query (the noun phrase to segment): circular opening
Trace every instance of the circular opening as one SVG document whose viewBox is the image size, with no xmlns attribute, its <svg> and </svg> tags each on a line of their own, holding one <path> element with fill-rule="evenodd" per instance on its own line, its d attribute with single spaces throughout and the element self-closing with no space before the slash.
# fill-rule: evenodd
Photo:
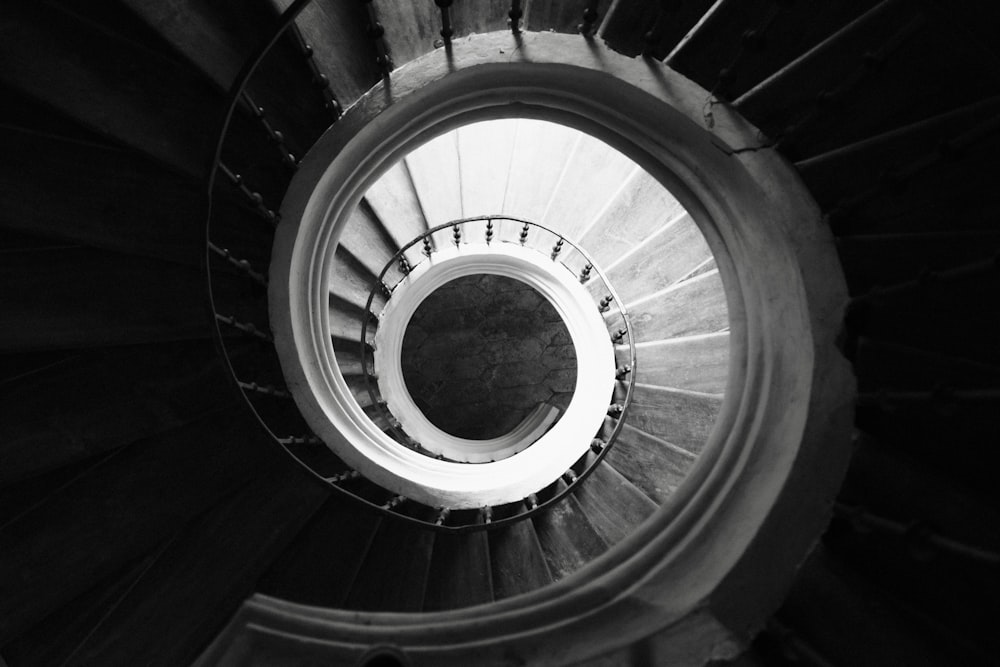
<svg viewBox="0 0 1000 667">
<path fill-rule="evenodd" d="M 541 293 L 522 281 L 502 276 L 485 274 L 467 276 L 450 281 L 425 298 L 411 318 L 403 340 L 401 364 L 406 387 L 417 406 L 435 426 L 459 438 L 482 440 L 499 437 L 513 430 L 539 405 L 552 405 L 564 411 L 571 400 L 576 381 L 576 356 L 569 332 L 553 305 Z"/>
<path fill-rule="evenodd" d="M 504 604 L 423 617 L 419 623 L 400 624 L 396 616 L 350 612 L 327 616 L 330 635 L 345 628 L 373 642 L 391 632 L 398 643 L 431 651 L 445 645 L 453 662 L 475 660 L 515 647 L 531 654 L 542 641 L 563 649 L 566 663 L 594 658 L 595 646 L 578 638 L 599 635 L 619 644 L 657 633 L 656 650 L 694 662 L 689 637 L 700 636 L 712 651 L 758 623 L 777 607 L 777 597 L 817 537 L 849 454 L 851 384 L 849 369 L 833 345 L 846 293 L 831 237 L 797 175 L 772 151 L 742 149 L 759 145 L 758 133 L 725 105 L 714 106 L 711 127 L 705 127 L 705 90 L 653 62 L 620 57 L 593 41 L 572 40 L 566 35 L 493 33 L 454 43 L 452 48 L 401 69 L 389 88 L 377 88 L 333 127 L 299 169 L 283 206 L 269 286 L 279 352 L 295 386 L 310 389 L 295 395 L 316 433 L 358 467 L 367 466 L 374 478 L 446 503 L 498 498 L 514 497 L 543 476 L 533 475 L 537 445 L 512 458 L 483 466 L 460 466 L 388 449 L 348 394 L 327 349 L 332 318 L 306 319 L 303 314 L 324 310 L 328 300 L 328 262 L 316 258 L 346 236 L 351 211 L 384 170 L 430 138 L 483 118 L 524 115 L 565 122 L 618 146 L 681 200 L 711 244 L 728 299 L 731 331 L 725 401 L 697 463 L 660 509 L 616 547 L 566 581 Z M 524 457 L 524 485 L 496 481 Z M 690 350 L 708 351 L 709 336 L 689 336 Z M 702 369 L 718 357 L 706 354 L 705 361 L 686 365 Z M 414 468 L 424 474 L 422 483 L 409 483 Z M 649 299 L 662 304 L 669 287 Z M 676 353 L 677 342 L 659 347 Z M 564 461 L 553 454 L 552 470 Z"/>
</svg>

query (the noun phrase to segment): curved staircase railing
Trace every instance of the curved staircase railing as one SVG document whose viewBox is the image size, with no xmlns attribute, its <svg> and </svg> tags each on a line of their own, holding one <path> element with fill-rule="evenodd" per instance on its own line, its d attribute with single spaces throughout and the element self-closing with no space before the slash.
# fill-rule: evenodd
<svg viewBox="0 0 1000 667">
<path fill-rule="evenodd" d="M 471 509 L 426 506 L 379 486 L 345 464 L 309 430 L 284 383 L 269 327 L 267 311 L 267 268 L 273 231 L 282 220 L 275 204 L 297 166 L 297 159 L 262 107 L 256 105 L 250 89 L 255 73 L 284 34 L 291 33 L 318 85 L 317 103 L 338 118 L 341 108 L 311 61 L 311 48 L 294 25 L 294 20 L 312 0 L 295 0 L 282 14 L 273 35 L 246 64 L 233 83 L 208 177 L 204 264 L 215 339 L 234 386 L 267 435 L 309 471 L 337 491 L 370 508 L 439 531 L 460 532 L 500 527 L 529 518 L 561 501 L 581 485 L 607 454 L 625 423 L 634 388 L 636 357 L 635 340 L 624 303 L 585 251 L 538 223 L 497 215 L 458 220 L 433 228 L 399 250 L 390 264 L 398 264 L 406 251 L 418 243 L 426 244 L 431 234 L 451 227 L 461 239 L 461 225 L 477 220 L 488 222 L 506 220 L 523 225 L 518 243 L 531 247 L 539 233 L 548 235 L 553 244 L 549 255 L 585 283 L 596 277 L 603 285 L 598 310 L 617 315 L 611 338 L 616 350 L 616 389 L 607 413 L 614 425 L 597 433 L 576 463 L 551 483 L 517 502 Z M 255 183 L 239 169 L 254 171 L 254 165 L 227 162 L 228 140 L 234 117 L 241 112 L 259 124 L 267 140 L 279 149 L 271 152 L 280 168 L 278 183 Z M 223 273 L 246 278 L 246 289 L 235 290 L 213 283 L 213 275 Z M 239 218 L 239 231 L 234 233 L 232 223 L 213 235 L 213 222 L 222 215 Z M 385 267 L 368 301 L 369 313 L 375 290 L 384 287 Z M 584 260 L 580 268 L 571 268 L 570 255 Z M 618 364 L 619 351 L 625 345 L 624 363 Z M 487 232 L 484 241 L 500 243 Z M 406 443 L 406 435 L 397 431 L 397 439 Z M 369 392 L 378 399 L 369 383 Z"/>
</svg>

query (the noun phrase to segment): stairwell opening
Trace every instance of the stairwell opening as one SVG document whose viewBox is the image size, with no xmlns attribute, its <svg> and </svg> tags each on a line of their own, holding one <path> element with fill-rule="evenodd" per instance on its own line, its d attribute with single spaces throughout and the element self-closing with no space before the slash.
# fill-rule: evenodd
<svg viewBox="0 0 1000 667">
<path fill-rule="evenodd" d="M 675 196 L 711 249 L 712 261 L 686 274 L 697 286 L 713 271 L 724 286 L 725 320 L 717 331 L 686 336 L 685 345 L 705 355 L 677 375 L 721 367 L 719 414 L 701 452 L 681 483 L 659 474 L 648 492 L 664 481 L 664 502 L 611 549 L 556 584 L 495 604 L 421 615 L 404 624 L 356 611 L 330 610 L 319 620 L 307 610 L 284 604 L 281 613 L 311 623 L 309 633 L 349 636 L 357 643 L 373 643 L 390 630 L 403 647 L 519 645 L 528 655 L 537 630 L 568 648 L 567 661 L 599 650 L 575 641 L 588 636 L 655 637 L 657 656 L 688 656 L 694 634 L 705 651 L 733 644 L 733 637 L 748 632 L 776 606 L 782 589 L 822 528 L 848 454 L 842 446 L 850 432 L 851 374 L 834 344 L 845 292 L 832 242 L 815 205 L 787 163 L 760 143 L 759 133 L 729 108 L 718 106 L 708 127 L 703 112 L 709 93 L 665 68 L 619 56 L 590 41 L 582 42 L 561 35 L 497 33 L 470 37 L 409 64 L 359 101 L 305 156 L 286 196 L 272 256 L 269 297 L 276 347 L 298 404 L 316 434 L 371 480 L 424 503 L 472 508 L 524 500 L 559 467 L 572 479 L 572 455 L 539 474 L 531 447 L 514 457 L 450 474 L 432 458 L 404 450 L 379 431 L 345 381 L 330 338 L 354 332 L 332 330 L 335 314 L 350 310 L 329 288 L 336 253 L 362 261 L 362 255 L 350 251 L 352 219 L 381 216 L 364 197 L 380 179 L 415 176 L 395 167 L 415 149 L 479 121 L 515 117 L 544 120 L 582 131 L 621 151 Z M 450 251 L 446 224 L 442 243 L 432 243 L 459 274 L 485 258 L 458 244 Z M 533 263 L 508 242 L 504 262 L 528 269 Z M 520 480 L 491 474 L 524 457 Z M 668 287 L 649 296 L 649 303 L 664 303 L 676 292 Z M 358 345 L 362 365 L 366 345 L 377 353 L 385 348 L 377 338 Z M 677 357 L 679 342 L 647 347 Z M 601 312 L 604 345 L 618 349 Z M 421 270 L 418 257 L 400 264 L 401 273 Z M 441 284 L 455 276 L 441 268 Z"/>
<path fill-rule="evenodd" d="M 406 386 L 418 407 L 434 425 L 457 437 L 483 441 L 505 435 L 525 420 L 540 405 L 554 406 L 561 412 L 568 408 L 576 381 L 576 355 L 568 330 L 553 305 L 529 285 L 515 279 L 481 273 L 449 281 L 423 301 L 410 319 L 403 341 L 401 363 Z"/>
</svg>

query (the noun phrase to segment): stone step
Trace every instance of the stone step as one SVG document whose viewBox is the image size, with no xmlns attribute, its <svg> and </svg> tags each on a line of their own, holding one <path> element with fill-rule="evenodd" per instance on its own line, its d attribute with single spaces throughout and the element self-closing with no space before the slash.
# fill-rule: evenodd
<svg viewBox="0 0 1000 667">
<path fill-rule="evenodd" d="M 573 494 L 579 503 L 591 524 L 604 541 L 611 545 L 617 544 L 635 529 L 651 514 L 657 509 L 657 505 L 646 494 L 607 463 L 602 461 Z"/>
<path fill-rule="evenodd" d="M 441 611 L 492 602 L 494 598 L 488 534 L 483 531 L 461 534 L 439 534 L 435 536 L 423 606 L 423 611 Z"/>
<path fill-rule="evenodd" d="M 860 0 L 848 3 L 826 3 L 816 6 L 794 3 L 776 6 L 769 0 L 724 0 L 715 4 L 705 15 L 701 22 L 667 60 L 668 65 L 725 99 L 733 100 L 875 5 L 880 0 Z M 747 31 L 755 31 L 752 37 L 744 36 Z M 724 69 L 727 73 L 720 82 L 720 74 Z"/>
<path fill-rule="evenodd" d="M 670 220 L 661 221 L 661 225 L 625 254 L 619 256 L 608 265 L 602 267 L 618 294 L 628 303 L 634 302 L 644 295 L 663 289 L 689 275 L 712 254 L 696 224 L 685 212 Z"/>
<path fill-rule="evenodd" d="M 518 521 L 511 525 L 489 533 L 490 561 L 495 600 L 499 600 L 535 590 L 551 583 L 552 579 L 538 536 L 532 521 Z"/>
<path fill-rule="evenodd" d="M 668 442 L 650 435 L 632 426 L 625 424 L 605 460 L 619 473 L 642 491 L 656 503 L 663 504 L 677 488 L 683 480 L 694 461 L 693 455 Z"/>
<path fill-rule="evenodd" d="M 717 271 L 712 271 L 672 286 L 663 291 L 627 305 L 635 336 L 639 342 L 662 340 L 685 336 L 714 333 L 728 328 L 728 315 L 725 292 Z"/>
<path fill-rule="evenodd" d="M 629 175 L 627 180 L 579 240 L 580 245 L 592 256 L 598 266 L 605 267 L 610 265 L 617 259 L 639 245 L 662 227 L 684 213 L 684 209 L 668 190 L 644 170 L 635 167 Z"/>
<path fill-rule="evenodd" d="M 694 454 L 700 453 L 714 424 L 722 404 L 722 395 L 710 394 L 636 383 L 628 416 L 628 423 L 638 429 L 674 444 Z"/>
<path fill-rule="evenodd" d="M 589 521 L 584 510 L 574 496 L 569 495 L 549 510 L 532 518 L 533 524 L 550 573 L 554 581 L 564 578 L 606 551 L 608 545 Z"/>
<path fill-rule="evenodd" d="M 428 230 L 427 224 L 407 166 L 405 162 L 397 162 L 373 183 L 365 195 L 365 199 L 370 206 L 379 223 L 393 241 L 396 251 Z M 405 254 L 411 265 L 416 265 L 422 258 L 419 250 L 423 247 L 419 244 L 407 250 Z"/>
<path fill-rule="evenodd" d="M 347 251 L 344 246 L 338 246 L 334 259 L 330 280 L 330 294 L 340 300 L 344 301 L 357 308 L 362 310 L 369 307 L 369 298 L 372 298 L 370 308 L 372 313 L 379 314 L 386 304 L 386 297 L 381 289 L 375 287 L 377 276 L 371 273 L 363 262 Z"/>
<path fill-rule="evenodd" d="M 305 40 L 313 49 L 313 57 L 319 69 L 329 82 L 330 89 L 342 108 L 346 108 L 379 81 L 381 74 L 376 64 L 376 53 L 373 42 L 367 35 L 368 17 L 365 8 L 361 4 L 339 2 L 335 0 L 315 0 L 304 7 L 295 22 Z M 282 11 L 291 5 L 293 0 L 268 0 Z"/>
<path fill-rule="evenodd" d="M 637 365 L 636 374 L 637 382 L 655 386 L 689 390 L 719 395 L 724 391 L 728 374 L 729 332 L 715 333 L 640 344 L 637 348 Z"/>
</svg>

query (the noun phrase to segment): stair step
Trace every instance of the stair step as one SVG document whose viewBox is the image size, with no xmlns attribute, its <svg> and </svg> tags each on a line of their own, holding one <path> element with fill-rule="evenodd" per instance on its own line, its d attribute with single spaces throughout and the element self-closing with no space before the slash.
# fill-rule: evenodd
<svg viewBox="0 0 1000 667">
<path fill-rule="evenodd" d="M 639 169 L 632 172 L 628 180 L 590 228 L 578 242 L 593 258 L 597 265 L 603 267 L 611 265 L 615 260 L 641 244 L 658 230 L 684 213 L 683 207 L 663 185 L 644 170 Z"/>
<path fill-rule="evenodd" d="M 626 479 L 639 488 L 655 502 L 662 505 L 676 490 L 683 480 L 694 461 L 693 455 L 668 442 L 645 433 L 626 423 L 605 460 Z"/>
<path fill-rule="evenodd" d="M 608 265 L 604 265 L 609 280 L 626 303 L 632 302 L 644 295 L 662 289 L 687 276 L 712 255 L 697 225 L 688 215 L 684 214 L 677 218 L 661 221 L 660 228 L 640 239 L 640 243 L 628 254 L 620 256 Z"/>
<path fill-rule="evenodd" d="M 964 107 L 956 107 L 934 117 L 929 117 L 915 123 L 897 126 L 888 131 L 795 163 L 814 196 L 822 206 L 828 207 L 863 190 L 879 180 L 881 174 L 886 168 L 903 166 L 935 153 L 942 142 L 953 139 L 974 128 L 995 118 L 1000 111 L 1000 97 L 994 96 Z"/>
<path fill-rule="evenodd" d="M 441 20 L 440 10 L 431 3 L 414 3 L 403 0 L 383 0 L 376 5 L 379 23 L 385 28 L 385 39 L 395 66 L 400 66 L 434 49 L 436 40 L 440 40 Z"/>
<path fill-rule="evenodd" d="M 245 16 L 237 12 L 227 13 L 225 2 L 207 6 L 185 0 L 169 0 L 165 2 L 149 2 L 145 0 L 124 0 L 122 4 L 161 38 L 165 40 L 181 55 L 206 75 L 220 91 L 227 91 L 248 57 L 267 38 L 277 17 L 276 11 L 259 11 L 267 6 L 255 3 L 242 6 Z"/>
<path fill-rule="evenodd" d="M 463 217 L 461 183 L 462 179 L 459 158 L 457 133 L 446 133 L 427 142 L 406 156 L 405 160 L 428 225 L 434 227 Z"/>
<path fill-rule="evenodd" d="M 306 476 L 296 465 L 281 459 L 282 465 L 275 465 L 185 527 L 76 650 L 74 657 L 83 664 L 123 664 L 172 665 L 191 664 L 231 615 L 233 609 L 251 594 L 257 579 L 329 493 L 328 487 L 317 482 L 302 483 Z"/>
<path fill-rule="evenodd" d="M 854 295 L 862 294 L 880 285 L 884 286 L 915 279 L 925 271 L 939 271 L 951 269 L 965 264 L 988 259 L 1000 251 L 1000 233 L 993 232 L 977 233 L 959 233 L 894 234 L 842 237 L 838 239 L 837 248 L 850 293 Z"/>
<path fill-rule="evenodd" d="M 455 3 L 452 8 L 453 23 L 456 36 L 461 36 L 484 33 L 508 29 L 508 13 L 511 8 L 511 0 L 483 0 L 482 2 L 470 3 L 461 2 Z M 528 3 L 522 2 L 522 6 Z"/>
<path fill-rule="evenodd" d="M 656 0 L 645 0 L 631 1 L 615 0 L 600 28 L 600 35 L 611 48 L 627 56 L 637 56 L 647 50 L 650 56 L 662 61 L 710 9 L 716 0 L 698 0 L 690 2 L 665 4 Z M 647 34 L 653 39 L 647 40 Z"/>
<path fill-rule="evenodd" d="M 637 349 L 636 381 L 649 385 L 674 388 L 713 394 L 722 394 L 725 389 L 728 374 L 729 332 L 716 333 L 641 344 Z"/>
<path fill-rule="evenodd" d="M 196 268 L 160 261 L 83 248 L 64 248 L 55 250 L 27 251 L 5 254 L 0 271 L 7 325 L 0 329 L 0 350 L 44 349 L 145 343 L 149 342 L 209 337 L 211 325 L 204 308 L 205 288 L 204 279 Z"/>
<path fill-rule="evenodd" d="M 801 160 L 980 100 L 997 92 L 1000 82 L 991 64 L 982 60 L 976 47 L 948 29 L 948 21 L 940 20 L 935 9 L 918 9 L 906 1 L 886 0 L 745 94 L 736 103 L 741 113 L 772 137 L 783 136 L 793 124 L 798 126 L 785 149 Z M 816 101 L 822 91 L 835 92 L 852 83 L 851 91 L 833 100 Z"/>
<path fill-rule="evenodd" d="M 440 611 L 493 602 L 493 589 L 488 536 L 484 531 L 459 534 L 439 534 L 435 536 L 433 554 L 431 560 L 426 593 L 423 604 L 424 611 Z"/>
<path fill-rule="evenodd" d="M 349 376 L 345 377 L 347 385 L 358 405 L 364 408 L 370 407 L 374 405 L 363 376 L 358 374 L 357 376 Z M 377 385 L 373 383 L 373 389 L 378 390 Z"/>
<path fill-rule="evenodd" d="M 853 362 L 860 393 L 869 393 L 884 390 L 923 390 L 938 386 L 968 389 L 988 389 L 1000 386 L 1000 366 L 972 362 L 957 355 L 957 350 L 950 353 L 933 353 L 925 350 L 862 337 L 857 344 Z"/>
<path fill-rule="evenodd" d="M 982 306 L 1000 302 L 1000 278 L 994 270 L 971 273 L 947 280 L 931 280 L 902 285 L 900 289 L 885 293 L 877 293 L 853 303 L 848 314 L 848 326 L 853 335 L 858 335 L 996 366 L 1000 365 L 1000 350 L 995 343 L 1000 337 L 1000 328 L 995 320 L 995 308 Z"/>
<path fill-rule="evenodd" d="M 554 193 L 558 187 L 580 135 L 577 131 L 559 124 L 521 118 L 516 120 L 516 136 L 503 204 L 503 212 L 516 217 L 538 222 L 543 220 Z M 513 242 L 518 241 L 520 225 L 510 225 L 498 238 Z M 537 7 L 532 2 L 529 9 L 529 18 Z M 576 21 L 580 21 L 579 11 L 575 11 Z M 548 165 L 543 170 L 538 165 Z"/>
<path fill-rule="evenodd" d="M 241 410 L 239 414 L 217 413 L 168 434 L 136 442 L 74 480 L 0 530 L 5 547 L 0 556 L 0 571 L 19 573 L 16 577 L 1 578 L 9 588 L 0 596 L 0 644 L 12 638 L 175 532 L 184 522 L 213 504 L 248 478 L 260 464 L 263 452 L 274 452 Z"/>
<path fill-rule="evenodd" d="M 123 598 L 137 581 L 156 560 L 170 540 L 166 539 L 149 552 L 129 562 L 113 574 L 103 579 L 89 590 L 48 616 L 25 633 L 3 647 L 3 655 L 9 665 L 31 665 L 37 667 L 56 667 L 69 664 L 76 650 L 101 623 L 106 614 Z"/>
<path fill-rule="evenodd" d="M 371 312 L 378 315 L 386 304 L 386 299 L 381 289 L 375 288 L 377 276 L 369 272 L 363 263 L 348 252 L 344 247 L 340 245 L 336 252 L 330 279 L 330 293 L 339 299 L 359 309 L 365 309 L 368 305 L 368 300 L 374 290 L 374 297 L 371 303 Z"/>
<path fill-rule="evenodd" d="M 10 66 L 3 68 L 2 77 L 5 83 L 43 101 L 95 131 L 106 134 L 153 157 L 174 168 L 192 175 L 201 174 L 207 161 L 206 147 L 213 141 L 214 124 L 203 122 L 206 109 L 221 102 L 221 96 L 200 75 L 145 47 L 122 38 L 65 10 L 41 3 L 8 8 L 9 19 L 17 22 L 18 30 L 7 30 L 0 51 Z"/>
<path fill-rule="evenodd" d="M 906 524 L 917 521 L 952 540 L 989 551 L 1000 552 L 1000 516 L 992 499 L 976 495 L 973 488 L 945 473 L 934 459 L 920 460 L 910 451 L 888 447 L 867 436 L 862 436 L 853 454 L 844 484 L 838 494 L 838 502 L 853 507 L 863 507 L 866 512 Z M 989 465 L 985 459 L 981 459 L 981 465 Z M 967 465 L 976 465 L 973 461 L 966 460 Z"/>
<path fill-rule="evenodd" d="M 366 201 L 362 200 L 361 204 L 351 214 L 341 233 L 338 249 L 341 247 L 366 268 L 371 275 L 378 276 L 393 257 L 397 249 L 393 240 L 382 227 L 377 217 Z M 391 267 L 385 277 L 386 283 L 393 284 L 403 276 L 396 267 Z"/>
<path fill-rule="evenodd" d="M 813 553 L 804 565 L 777 617 L 785 628 L 794 632 L 793 636 L 830 664 L 847 664 L 868 667 L 893 663 L 926 666 L 948 664 L 976 664 L 987 658 L 966 653 L 966 647 L 957 648 L 939 628 L 920 618 L 883 590 L 878 581 L 868 581 L 851 571 L 850 566 L 821 547 Z"/>
<path fill-rule="evenodd" d="M 663 291 L 626 305 L 637 341 L 656 341 L 685 336 L 714 333 L 728 327 L 729 321 L 725 290 L 716 270 L 682 282 Z"/>
<path fill-rule="evenodd" d="M 583 20 L 583 9 L 580 3 L 565 2 L 561 0 L 531 0 L 527 5 L 525 17 L 526 30 L 535 31 L 553 31 L 559 33 L 577 34 L 579 27 Z M 592 29 L 597 29 L 601 20 L 605 17 L 613 0 L 599 0 L 596 4 L 597 19 Z"/>
<path fill-rule="evenodd" d="M 368 20 L 366 8 L 359 3 L 345 3 L 334 0 L 314 0 L 303 8 L 295 22 L 305 40 L 313 48 L 313 56 L 320 71 L 327 79 L 332 93 L 344 110 L 379 81 L 381 74 L 376 63 L 376 53 L 373 41 L 367 35 Z M 292 4 L 292 0 L 269 0 L 282 11 Z"/>
<path fill-rule="evenodd" d="M 532 521 L 524 520 L 494 531 L 489 532 L 490 559 L 495 600 L 499 600 L 535 590 L 551 583 L 552 579 Z"/>
<path fill-rule="evenodd" d="M 353 344 L 360 345 L 362 330 L 362 324 L 367 318 L 362 310 L 337 298 L 330 297 L 329 319 L 330 333 L 333 337 L 348 341 Z M 375 327 L 370 323 L 367 334 L 369 340 L 374 338 Z"/>
<path fill-rule="evenodd" d="M 668 65 L 725 99 L 733 100 L 853 20 L 876 4 L 878 0 L 859 0 L 847 3 L 828 3 L 818 6 L 795 3 L 778 4 L 770 0 L 722 0 L 714 5 L 700 24 L 666 61 Z M 721 70 L 727 70 L 724 82 L 718 81 Z M 754 37 L 745 37 L 746 31 L 754 31 Z"/>
<path fill-rule="evenodd" d="M 213 344 L 209 340 L 122 348 L 81 354 L 70 360 L 33 374 L 0 388 L 0 400 L 9 414 L 21 417 L 0 422 L 0 449 L 4 463 L 0 471 L 0 487 L 106 453 L 137 440 L 175 429 L 222 406 L 235 398 Z"/>
<path fill-rule="evenodd" d="M 377 217 L 379 222 L 394 242 L 395 249 L 399 249 L 426 231 L 428 227 L 405 162 L 400 161 L 388 170 L 371 186 L 366 194 L 365 199 Z M 407 251 L 406 255 L 411 265 L 416 265 L 422 258 L 420 253 L 422 245 L 418 244 Z"/>
<path fill-rule="evenodd" d="M 542 514 L 534 517 L 532 521 L 550 572 L 554 581 L 563 579 L 606 551 L 608 545 L 591 524 L 576 498 L 572 495 L 568 495 L 553 507 Z"/>
<path fill-rule="evenodd" d="M 657 505 L 642 491 L 605 462 L 601 462 L 573 494 L 595 530 L 608 545 L 617 544 L 629 534 L 657 509 Z"/>
<path fill-rule="evenodd" d="M 380 523 L 380 516 L 366 510 L 339 494 L 333 494 L 323 505 L 260 579 L 257 592 L 298 603 L 337 609 L 342 606 L 367 554 Z"/>
<path fill-rule="evenodd" d="M 573 152 L 567 159 L 566 166 L 548 205 L 546 215 L 540 222 L 571 241 L 578 243 L 590 227 L 598 221 L 606 209 L 614 204 L 621 191 L 627 187 L 629 175 L 638 168 L 629 158 L 601 141 L 588 135 L 582 135 Z M 596 249 L 583 247 L 588 252 Z"/>
<path fill-rule="evenodd" d="M 477 123 L 460 127 L 457 131 L 457 143 L 461 168 L 461 196 L 463 216 L 468 217 L 505 211 L 505 197 L 511 172 L 513 151 L 519 124 L 513 120 L 493 122 Z"/>
<path fill-rule="evenodd" d="M 670 442 L 694 454 L 700 453 L 706 442 L 722 404 L 721 395 L 685 391 L 636 383 L 628 416 L 628 423 L 643 431 Z"/>
<path fill-rule="evenodd" d="M 0 131 L 0 145 L 8 155 L 31 155 L 31 167 L 27 170 L 23 162 L 9 160 L 0 165 L 0 225 L 6 230 L 36 235 L 48 239 L 154 258 L 198 264 L 204 251 L 203 243 L 198 242 L 198 231 L 204 224 L 204 193 L 198 184 L 130 151 L 3 127 Z"/>
<path fill-rule="evenodd" d="M 417 526 L 387 517 L 381 523 L 347 598 L 346 608 L 362 611 L 379 611 L 416 612 L 422 609 L 425 590 L 434 543 L 435 533 Z"/>
<path fill-rule="evenodd" d="M 101 454 L 65 465 L 59 468 L 0 487 L 0 526 L 5 525 L 42 502 L 57 491 L 102 462 L 114 455 L 114 452 Z"/>
<path fill-rule="evenodd" d="M 941 146 L 958 141 L 983 128 L 988 132 L 1000 110 L 1000 96 L 991 98 L 914 124 L 904 126 L 857 143 L 796 163 L 806 184 L 822 207 L 827 210 L 848 204 L 848 232 L 855 228 L 858 233 L 908 233 L 932 231 L 951 232 L 967 229 L 992 230 L 989 223 L 996 202 L 989 186 L 993 156 L 1000 141 L 995 131 L 982 137 L 974 136 L 968 146 L 955 148 L 956 156 L 942 159 Z M 886 178 L 928 159 L 939 160 L 896 187 Z M 863 198 L 860 204 L 851 203 L 858 197 Z"/>
</svg>

